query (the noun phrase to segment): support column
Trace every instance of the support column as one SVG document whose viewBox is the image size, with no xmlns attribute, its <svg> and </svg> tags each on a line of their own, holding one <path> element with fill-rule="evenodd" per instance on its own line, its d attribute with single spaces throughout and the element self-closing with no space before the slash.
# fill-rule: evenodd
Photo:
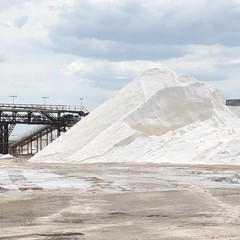
<svg viewBox="0 0 240 240">
<path fill-rule="evenodd" d="M 1 124 L 0 127 L 0 154 L 3 154 L 4 150 L 3 151 L 4 147 L 4 131 L 3 124 Z"/>
<path fill-rule="evenodd" d="M 57 133 L 57 137 L 59 137 L 61 133 L 61 128 L 62 127 L 58 126 Z"/>
<path fill-rule="evenodd" d="M 9 139 L 8 128 L 8 124 L 3 123 L 5 124 L 0 124 L 0 154 L 8 154 L 8 143 Z"/>
</svg>

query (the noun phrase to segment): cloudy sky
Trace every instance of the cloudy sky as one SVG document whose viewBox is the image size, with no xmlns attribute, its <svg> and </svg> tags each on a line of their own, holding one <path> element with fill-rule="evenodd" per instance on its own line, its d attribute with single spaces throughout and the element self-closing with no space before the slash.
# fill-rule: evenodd
<svg viewBox="0 0 240 240">
<path fill-rule="evenodd" d="M 227 98 L 240 98 L 240 0 L 229 0 L 225 1 L 215 0 L 69 0 L 0 0 L 0 102 L 11 102 L 10 95 L 17 95 L 16 103 L 43 103 L 42 95 L 50 97 L 47 103 L 76 105 L 80 104 L 79 97 L 84 97 L 84 105 L 90 110 L 95 108 L 115 92 L 127 83 L 149 68 L 162 67 L 172 69 L 178 73 L 186 73 L 219 89 L 222 95 Z"/>
</svg>

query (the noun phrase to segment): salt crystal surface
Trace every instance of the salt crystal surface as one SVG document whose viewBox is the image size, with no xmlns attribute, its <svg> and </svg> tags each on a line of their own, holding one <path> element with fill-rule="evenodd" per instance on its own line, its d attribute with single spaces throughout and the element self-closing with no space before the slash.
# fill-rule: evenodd
<svg viewBox="0 0 240 240">
<path fill-rule="evenodd" d="M 34 156 L 30 161 L 35 162 L 118 162 L 126 161 L 131 162 L 153 162 L 160 163 L 164 162 L 175 163 L 217 163 L 236 164 L 240 163 L 240 119 L 238 114 L 225 105 L 225 101 L 216 90 L 186 75 L 177 75 L 174 71 L 154 69 L 146 72 L 130 83 L 81 121 L 43 150 Z"/>
</svg>

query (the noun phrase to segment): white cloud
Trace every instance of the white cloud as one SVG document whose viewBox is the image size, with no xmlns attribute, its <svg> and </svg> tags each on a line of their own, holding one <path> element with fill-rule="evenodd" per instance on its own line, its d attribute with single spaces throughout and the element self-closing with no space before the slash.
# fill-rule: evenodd
<svg viewBox="0 0 240 240">
<path fill-rule="evenodd" d="M 131 76 L 132 75 L 137 75 L 150 68 L 162 67 L 160 62 L 144 61 L 127 61 L 113 62 L 104 60 L 84 59 L 80 59 L 82 60 L 71 62 L 66 68 L 66 74 L 80 74 L 86 77 L 91 77 L 93 73 L 94 75 L 95 75 L 99 73 L 99 71 L 111 72 L 117 76 L 119 75 L 121 76 L 126 75 L 127 78 L 126 72 L 132 72 Z M 91 70 L 94 69 L 96 73 L 95 72 Z M 106 77 L 108 78 L 108 76 L 105 76 Z"/>
<path fill-rule="evenodd" d="M 85 59 L 84 58 L 74 61 L 67 65 L 64 72 L 67 76 L 72 75 L 78 78 L 88 80 L 91 85 L 107 89 L 117 90 L 133 79 L 144 71 L 151 68 L 157 68 L 163 67 L 160 62 L 144 61 L 123 61 L 115 62 L 103 60 Z"/>
</svg>

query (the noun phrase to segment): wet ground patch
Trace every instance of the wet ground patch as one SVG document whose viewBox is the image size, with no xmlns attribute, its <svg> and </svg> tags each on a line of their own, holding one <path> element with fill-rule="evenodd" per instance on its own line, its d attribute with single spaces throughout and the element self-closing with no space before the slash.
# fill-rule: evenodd
<svg viewBox="0 0 240 240">
<path fill-rule="evenodd" d="M 222 176 L 212 177 L 210 178 L 212 181 L 219 182 L 235 184 L 240 184 L 240 173 L 237 173 L 231 176 Z"/>
</svg>

